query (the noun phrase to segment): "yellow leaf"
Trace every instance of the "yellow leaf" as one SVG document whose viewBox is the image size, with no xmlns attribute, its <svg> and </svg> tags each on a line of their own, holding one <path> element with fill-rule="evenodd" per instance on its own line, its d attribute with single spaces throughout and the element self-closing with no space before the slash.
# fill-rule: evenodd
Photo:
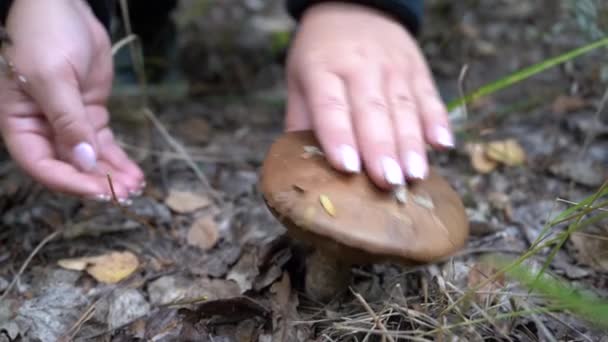
<svg viewBox="0 0 608 342">
<path fill-rule="evenodd" d="M 485 150 L 483 145 L 478 143 L 471 143 L 467 145 L 467 149 L 469 154 L 472 167 L 479 173 L 488 173 L 494 170 L 499 164 L 495 161 L 487 158 L 485 154 Z"/>
<path fill-rule="evenodd" d="M 139 267 L 139 262 L 136 256 L 130 252 L 113 252 L 98 256 L 67 259 L 63 259 L 58 261 L 59 266 L 67 269 L 80 271 L 84 270 L 97 280 L 104 283 L 116 283 L 132 274 Z"/>
<path fill-rule="evenodd" d="M 93 263 L 87 268 L 87 272 L 97 280 L 104 283 L 116 283 L 129 276 L 136 270 L 139 265 L 137 257 L 133 254 L 129 252 L 113 252 L 108 254 L 96 257 Z"/>
<path fill-rule="evenodd" d="M 329 215 L 334 216 L 335 216 L 335 208 L 333 204 L 330 200 L 326 195 L 320 195 L 320 201 L 322 206 Z"/>
<path fill-rule="evenodd" d="M 510 166 L 514 166 L 523 164 L 525 162 L 526 156 L 525 152 L 519 143 L 514 139 L 505 139 L 507 140 L 496 141 L 490 142 L 486 144 L 485 149 L 485 153 L 487 157 L 493 160 L 504 164 Z"/>
<path fill-rule="evenodd" d="M 82 271 L 86 269 L 86 268 L 90 263 L 90 258 L 76 258 L 72 259 L 62 259 L 58 261 L 58 265 L 63 268 L 66 269 L 71 270 Z"/>
</svg>

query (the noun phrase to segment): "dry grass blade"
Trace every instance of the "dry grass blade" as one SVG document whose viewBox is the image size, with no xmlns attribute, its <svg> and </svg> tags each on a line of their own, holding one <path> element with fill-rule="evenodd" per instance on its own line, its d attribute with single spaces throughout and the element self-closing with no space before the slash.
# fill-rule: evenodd
<svg viewBox="0 0 608 342">
<path fill-rule="evenodd" d="M 73 341 L 76 335 L 84 324 L 93 317 L 96 311 L 96 307 L 98 300 L 92 304 L 85 310 L 81 316 L 68 331 L 65 335 L 69 335 L 69 338 L 64 338 L 65 341 Z"/>
<path fill-rule="evenodd" d="M 207 191 L 217 204 L 221 203 L 221 197 L 211 186 L 209 182 L 200 169 L 195 163 L 184 147 L 173 138 L 148 106 L 147 94 L 146 92 L 147 84 L 144 67 L 144 60 L 142 50 L 138 43 L 139 40 L 132 30 L 129 14 L 128 3 L 124 0 L 120 0 L 120 6 L 127 36 L 113 46 L 112 52 L 116 52 L 123 46 L 129 44 L 132 57 L 140 85 L 143 89 L 142 93 L 144 106 L 143 110 L 146 117 L 152 121 L 155 126 L 160 132 L 163 137 L 169 144 L 176 151 L 183 157 L 186 162 L 192 169 Z"/>
<path fill-rule="evenodd" d="M 542 321 L 540 317 L 536 314 L 531 314 L 530 316 L 531 318 L 535 323 L 537 327 L 544 336 L 548 342 L 557 342 L 557 339 L 555 337 L 547 327 Z M 524 300 L 520 298 L 516 298 L 517 305 L 518 305 L 528 310 L 531 309 L 530 305 Z"/>
<path fill-rule="evenodd" d="M 0 298 L 0 303 L 6 298 L 8 294 L 16 284 L 19 278 L 23 273 L 33 258 L 43 247 L 60 233 L 60 231 L 55 231 L 43 239 L 36 247 L 28 257 L 23 264 L 16 275 L 15 275 L 13 279 Z"/>
<path fill-rule="evenodd" d="M 205 188 L 205 189 L 212 197 L 216 203 L 221 203 L 221 198 L 219 194 L 211 187 L 210 183 L 183 146 L 172 137 L 164 126 L 160 121 L 149 108 L 145 108 L 144 113 L 148 119 L 150 119 L 169 145 L 182 156 L 187 164 L 189 165 Z"/>
<path fill-rule="evenodd" d="M 382 340 L 388 339 L 389 342 L 395 342 L 394 340 L 389 334 L 386 328 L 374 311 L 360 294 L 351 289 L 351 291 L 357 300 L 358 300 L 375 322 L 375 325 L 379 327 L 380 329 L 384 334 L 382 336 Z"/>
</svg>

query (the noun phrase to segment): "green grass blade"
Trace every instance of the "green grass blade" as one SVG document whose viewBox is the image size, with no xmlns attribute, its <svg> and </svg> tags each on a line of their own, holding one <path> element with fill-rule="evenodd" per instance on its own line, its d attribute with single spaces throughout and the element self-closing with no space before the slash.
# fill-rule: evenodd
<svg viewBox="0 0 608 342">
<path fill-rule="evenodd" d="M 468 103 L 486 95 L 491 94 L 528 78 L 545 70 L 568 61 L 593 50 L 608 45 L 608 37 L 575 49 L 558 56 L 533 65 L 516 72 L 489 84 L 483 86 L 472 93 L 452 101 L 447 104 L 448 111 L 451 111 L 460 106 L 466 103 Z"/>
<path fill-rule="evenodd" d="M 508 275 L 516 279 L 523 285 L 529 288 L 533 288 L 536 292 L 545 296 L 556 306 L 562 309 L 570 312 L 578 316 L 603 327 L 608 327 L 608 302 L 589 292 L 566 285 L 562 282 L 547 276 L 539 279 L 533 272 L 523 265 L 519 265 L 509 270 Z"/>
</svg>

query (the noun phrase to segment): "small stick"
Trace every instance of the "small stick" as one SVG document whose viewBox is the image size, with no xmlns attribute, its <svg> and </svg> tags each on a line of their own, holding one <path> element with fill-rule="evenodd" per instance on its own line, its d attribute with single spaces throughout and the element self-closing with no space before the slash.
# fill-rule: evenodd
<svg viewBox="0 0 608 342">
<path fill-rule="evenodd" d="M 2 302 L 7 296 L 10 291 L 15 285 L 20 277 L 23 273 L 35 255 L 50 241 L 58 235 L 61 231 L 55 231 L 42 240 L 32 252 L 25 261 L 21 267 L 18 272 L 14 277 L 10 284 L 5 291 L 0 297 L 0 302 Z"/>
<path fill-rule="evenodd" d="M 125 208 L 126 207 L 121 206 L 119 202 L 113 186 L 113 182 L 110 174 L 108 173 L 106 176 L 108 180 L 109 185 L 112 196 L 112 201 L 122 212 L 124 214 L 130 218 L 131 218 L 143 225 L 147 226 L 149 228 L 154 232 L 156 232 L 156 228 L 151 224 L 147 221 L 140 217 L 132 213 Z"/>
<path fill-rule="evenodd" d="M 383 340 L 386 336 L 389 342 L 395 342 L 395 340 L 390 335 L 388 331 L 384 325 L 376 314 L 362 296 L 358 293 L 356 293 L 351 287 L 351 291 L 353 294 L 361 304 L 372 317 L 374 320 L 379 329 L 383 332 Z"/>
</svg>

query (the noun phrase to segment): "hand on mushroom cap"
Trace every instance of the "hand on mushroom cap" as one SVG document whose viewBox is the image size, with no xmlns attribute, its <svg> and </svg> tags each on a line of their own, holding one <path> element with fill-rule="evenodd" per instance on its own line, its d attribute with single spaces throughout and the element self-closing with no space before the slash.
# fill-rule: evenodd
<svg viewBox="0 0 608 342">
<path fill-rule="evenodd" d="M 286 125 L 287 131 L 314 130 L 331 165 L 342 171 L 359 172 L 363 167 L 376 185 L 385 189 L 405 183 L 406 179 L 420 179 L 429 174 L 425 147 L 427 143 L 438 149 L 451 148 L 454 143 L 445 108 L 439 96 L 424 58 L 414 39 L 404 26 L 383 13 L 362 5 L 334 2 L 323 2 L 313 5 L 303 16 L 291 49 L 287 68 L 288 102 Z"/>
<path fill-rule="evenodd" d="M 312 131 L 289 132 L 277 139 L 268 152 L 261 173 L 261 190 L 268 206 L 277 218 L 283 222 L 292 236 L 308 242 L 325 256 L 314 256 L 328 265 L 334 259 L 335 267 L 324 267 L 335 270 L 323 275 L 310 275 L 326 279 L 336 277 L 351 264 L 387 260 L 397 261 L 406 264 L 433 262 L 449 256 L 463 246 L 469 234 L 469 224 L 464 207 L 458 195 L 446 181 L 431 169 L 427 179 L 413 182 L 401 197 L 378 188 L 365 173 L 349 174 L 338 171 L 331 167 L 320 150 L 320 146 Z M 314 265 L 315 270 L 323 269 Z"/>
</svg>

